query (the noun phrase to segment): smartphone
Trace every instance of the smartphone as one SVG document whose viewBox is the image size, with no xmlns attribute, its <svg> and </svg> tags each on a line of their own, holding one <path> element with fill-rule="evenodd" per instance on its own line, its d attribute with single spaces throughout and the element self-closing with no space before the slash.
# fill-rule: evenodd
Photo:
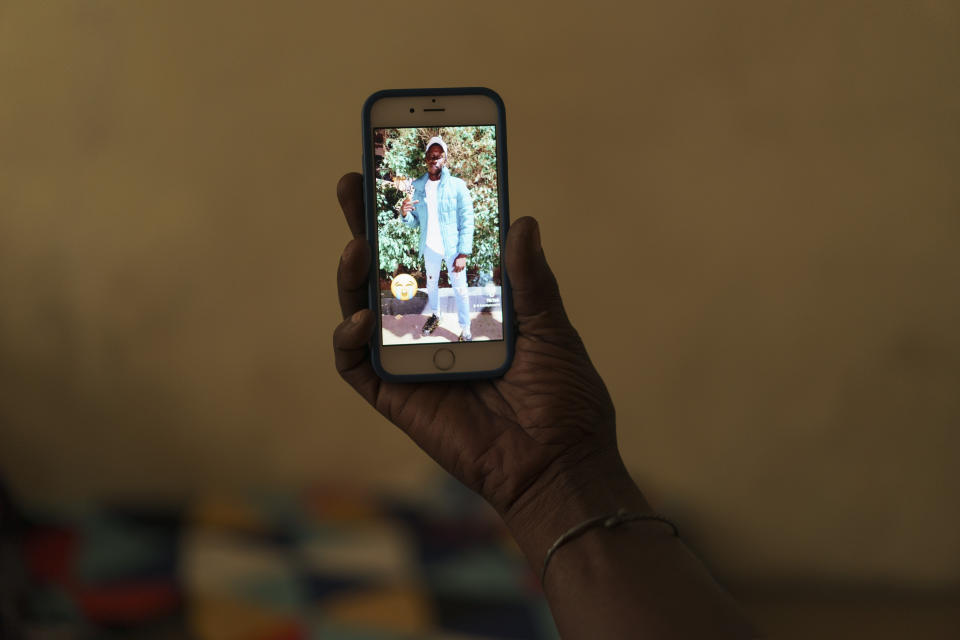
<svg viewBox="0 0 960 640">
<path fill-rule="evenodd" d="M 380 377 L 390 381 L 406 382 L 500 377 L 509 367 L 513 357 L 514 331 L 509 285 L 503 259 L 508 223 L 506 129 L 504 104 L 498 94 L 486 88 L 384 90 L 372 94 L 362 109 L 364 192 L 367 236 L 372 256 L 369 285 L 370 304 L 377 322 L 371 345 L 372 364 Z"/>
</svg>

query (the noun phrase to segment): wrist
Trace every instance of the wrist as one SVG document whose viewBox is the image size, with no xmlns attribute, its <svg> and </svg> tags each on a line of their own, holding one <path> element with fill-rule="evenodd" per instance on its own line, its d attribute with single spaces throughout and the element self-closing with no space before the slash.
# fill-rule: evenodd
<svg viewBox="0 0 960 640">
<path fill-rule="evenodd" d="M 534 569 L 539 571 L 547 551 L 556 539 L 571 528 L 588 519 L 613 513 L 622 507 L 632 512 L 650 512 L 651 508 L 642 493 L 629 475 L 615 447 L 588 453 L 574 462 L 560 460 L 547 469 L 510 507 L 502 516 L 507 526 Z"/>
</svg>

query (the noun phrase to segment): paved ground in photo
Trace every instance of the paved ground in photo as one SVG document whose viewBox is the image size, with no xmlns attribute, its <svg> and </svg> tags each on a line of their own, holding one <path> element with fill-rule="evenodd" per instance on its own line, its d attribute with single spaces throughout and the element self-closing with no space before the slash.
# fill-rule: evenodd
<svg viewBox="0 0 960 640">
<path fill-rule="evenodd" d="M 429 316 L 420 314 L 400 315 L 384 315 L 382 319 L 383 327 L 383 345 L 419 343 L 433 343 L 456 342 L 459 335 L 457 313 L 440 313 L 440 326 L 429 336 L 421 336 L 421 330 Z M 499 309 L 492 312 L 471 312 L 471 330 L 474 341 L 489 340 L 499 340 L 503 338 L 502 314 Z"/>
</svg>

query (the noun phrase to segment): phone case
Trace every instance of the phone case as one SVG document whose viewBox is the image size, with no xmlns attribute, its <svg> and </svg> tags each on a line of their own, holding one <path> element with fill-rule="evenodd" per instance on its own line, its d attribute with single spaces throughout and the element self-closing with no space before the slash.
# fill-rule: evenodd
<svg viewBox="0 0 960 640">
<path fill-rule="evenodd" d="M 498 108 L 497 125 L 499 133 L 497 143 L 497 156 L 499 160 L 498 186 L 501 194 L 501 214 L 500 237 L 501 247 L 506 247 L 506 238 L 509 226 L 509 211 L 505 106 L 499 95 L 491 89 L 481 87 L 398 89 L 377 91 L 368 97 L 362 108 L 362 121 L 364 197 L 367 236 L 372 261 L 377 254 L 377 227 L 373 169 L 373 143 L 370 124 L 371 105 L 382 98 L 397 97 L 456 95 L 484 95 L 492 99 Z M 505 260 L 501 258 L 501 292 L 503 315 L 503 336 L 505 344 L 505 360 L 503 366 L 493 370 L 485 371 L 404 375 L 391 374 L 383 369 L 380 356 L 381 317 L 379 312 L 380 304 L 377 278 L 368 277 L 368 307 L 375 310 L 376 326 L 370 345 L 371 360 L 374 370 L 381 379 L 390 382 L 450 381 L 493 378 L 502 376 L 509 368 L 513 360 L 515 347 L 515 325 L 511 291 Z M 376 265 L 371 262 L 370 273 L 376 273 Z"/>
</svg>

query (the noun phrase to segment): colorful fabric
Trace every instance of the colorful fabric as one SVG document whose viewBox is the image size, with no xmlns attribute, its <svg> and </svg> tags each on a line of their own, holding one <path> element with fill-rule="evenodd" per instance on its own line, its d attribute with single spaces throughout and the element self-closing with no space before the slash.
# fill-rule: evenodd
<svg viewBox="0 0 960 640">
<path fill-rule="evenodd" d="M 320 490 L 243 499 L 212 495 L 179 509 L 131 509 L 113 506 L 70 510 L 34 510 L 22 544 L 29 583 L 24 620 L 32 632 L 57 632 L 56 638 L 87 637 L 186 638 L 202 640 L 389 640 L 416 638 L 459 640 L 504 638 L 551 639 L 558 637 L 536 580 L 499 520 L 482 502 L 457 485 L 443 485 L 431 495 L 410 499 L 339 490 Z"/>
</svg>

